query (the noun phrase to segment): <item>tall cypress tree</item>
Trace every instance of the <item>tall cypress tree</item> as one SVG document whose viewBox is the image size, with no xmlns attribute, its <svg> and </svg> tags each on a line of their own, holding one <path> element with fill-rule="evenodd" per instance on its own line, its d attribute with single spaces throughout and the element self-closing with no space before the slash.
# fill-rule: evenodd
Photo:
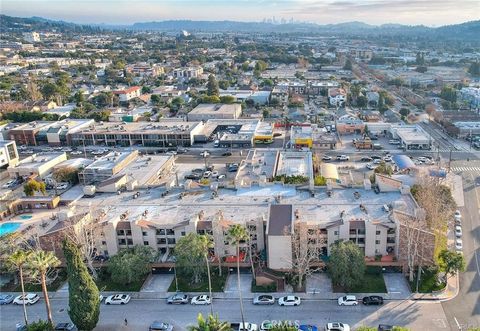
<svg viewBox="0 0 480 331">
<path fill-rule="evenodd" d="M 78 246 L 70 240 L 65 239 L 63 243 L 63 249 L 67 264 L 67 268 L 69 289 L 69 315 L 72 321 L 79 330 L 89 331 L 94 329 L 99 320 L 100 308 L 99 291 L 83 261 L 83 258 Z"/>
</svg>

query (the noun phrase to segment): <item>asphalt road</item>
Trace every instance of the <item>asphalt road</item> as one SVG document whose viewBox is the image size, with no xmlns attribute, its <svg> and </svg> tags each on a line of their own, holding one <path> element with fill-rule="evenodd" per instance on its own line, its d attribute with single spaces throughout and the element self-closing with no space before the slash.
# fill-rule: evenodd
<svg viewBox="0 0 480 331">
<path fill-rule="evenodd" d="M 457 297 L 442 304 L 449 322 L 452 329 L 459 330 L 459 325 L 463 331 L 469 327 L 480 326 L 480 218 L 479 214 L 480 202 L 480 186 L 478 186 L 477 176 L 480 176 L 480 166 L 478 172 L 466 172 L 462 173 L 464 190 L 465 207 L 460 209 L 462 213 L 463 246 L 463 250 L 467 268 L 466 272 L 460 274 L 460 290 Z"/>
<path fill-rule="evenodd" d="M 302 324 L 308 323 L 323 327 L 328 322 L 339 321 L 357 327 L 363 325 L 369 325 L 376 326 L 381 323 L 400 325 L 409 327 L 413 330 L 433 331 L 438 330 L 450 330 L 440 303 L 431 302 L 391 301 L 380 307 L 372 306 L 340 307 L 332 300 L 319 301 L 315 300 L 303 301 L 299 307 L 261 306 L 253 306 L 250 301 L 245 301 L 245 321 L 259 324 L 265 320 L 288 320 L 297 321 Z M 158 300 L 133 300 L 126 306 L 107 306 L 102 304 L 101 309 L 100 322 L 95 330 L 148 330 L 148 325 L 155 320 L 165 321 L 173 324 L 176 330 L 185 330 L 187 325 L 195 323 L 197 314 L 201 313 L 207 315 L 211 309 L 207 306 L 172 306 Z M 214 313 L 218 314 L 221 320 L 240 321 L 239 304 L 237 300 L 218 300 L 214 301 Z M 14 330 L 16 322 L 22 321 L 22 307 L 12 305 L 0 306 L 0 330 Z M 53 316 L 55 322 L 69 321 L 67 310 L 68 303 L 67 299 L 57 300 L 52 300 Z M 31 321 L 45 318 L 46 314 L 43 299 L 35 305 L 28 307 L 28 314 Z M 128 326 L 123 325 L 126 317 L 128 321 Z"/>
</svg>

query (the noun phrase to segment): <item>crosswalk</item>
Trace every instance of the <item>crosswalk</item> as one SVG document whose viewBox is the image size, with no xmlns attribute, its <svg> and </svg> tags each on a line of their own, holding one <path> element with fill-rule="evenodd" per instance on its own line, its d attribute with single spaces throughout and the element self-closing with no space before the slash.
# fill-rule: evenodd
<svg viewBox="0 0 480 331">
<path fill-rule="evenodd" d="M 480 172 L 480 166 L 452 166 L 451 169 L 454 172 Z"/>
</svg>

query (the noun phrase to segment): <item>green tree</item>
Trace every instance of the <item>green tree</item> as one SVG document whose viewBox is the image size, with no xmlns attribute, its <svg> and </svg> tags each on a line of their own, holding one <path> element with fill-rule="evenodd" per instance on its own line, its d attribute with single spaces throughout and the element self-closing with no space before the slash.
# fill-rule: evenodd
<svg viewBox="0 0 480 331">
<path fill-rule="evenodd" d="M 368 101 L 366 97 L 362 95 L 357 98 L 356 103 L 359 108 L 363 108 L 367 106 Z"/>
<path fill-rule="evenodd" d="M 47 319 L 49 323 L 53 325 L 53 321 L 51 311 L 50 301 L 48 296 L 47 283 L 47 274 L 50 269 L 60 266 L 60 262 L 56 256 L 52 252 L 48 252 L 41 250 L 36 250 L 29 254 L 27 262 L 28 268 L 31 272 L 32 277 L 40 280 L 42 291 L 44 297 L 47 314 Z"/>
<path fill-rule="evenodd" d="M 428 71 L 428 68 L 425 66 L 420 66 L 416 67 L 415 71 L 422 73 L 424 73 Z"/>
<path fill-rule="evenodd" d="M 200 235 L 198 239 L 199 241 L 199 246 L 203 254 L 204 260 L 207 267 L 207 272 L 209 291 L 209 295 L 212 301 L 211 305 L 210 303 L 211 314 L 213 314 L 213 300 L 212 291 L 211 278 L 210 265 L 209 256 L 210 250 L 214 248 L 214 243 L 212 237 L 208 235 Z"/>
<path fill-rule="evenodd" d="M 454 275 L 458 272 L 462 272 L 465 271 L 466 265 L 464 257 L 461 253 L 451 251 L 447 249 L 443 249 L 439 254 L 439 264 L 440 270 L 444 272 L 447 278 Z"/>
<path fill-rule="evenodd" d="M 354 329 L 357 331 L 377 331 L 378 329 L 376 327 L 362 326 L 361 327 Z"/>
<path fill-rule="evenodd" d="M 440 96 L 441 98 L 450 102 L 455 103 L 457 100 L 457 94 L 455 88 L 454 88 L 450 86 L 444 86 L 441 91 Z"/>
<path fill-rule="evenodd" d="M 208 76 L 207 89 L 207 95 L 210 96 L 218 96 L 219 94 L 219 87 L 216 79 L 214 75 L 212 75 L 212 74 Z"/>
<path fill-rule="evenodd" d="M 416 61 L 414 62 L 418 65 L 423 65 L 425 62 L 424 58 L 424 54 L 419 52 L 418 52 L 416 56 Z"/>
<path fill-rule="evenodd" d="M 85 100 L 83 93 L 80 91 L 79 91 L 75 93 L 74 98 L 75 102 L 78 108 L 79 107 L 83 107 L 83 103 Z"/>
<path fill-rule="evenodd" d="M 156 255 L 153 249 L 147 246 L 135 246 L 134 248 L 121 250 L 109 260 L 108 270 L 111 275 L 112 280 L 117 283 L 126 285 L 141 280 L 144 276 L 150 272 L 150 263 L 155 260 Z"/>
<path fill-rule="evenodd" d="M 204 257 L 204 253 L 203 249 L 202 242 L 199 235 L 195 233 L 189 233 L 178 240 L 175 247 L 175 252 L 176 264 L 178 265 L 178 269 L 182 271 L 184 274 L 191 275 L 193 284 L 198 284 L 201 280 L 205 270 Z"/>
<path fill-rule="evenodd" d="M 208 315 L 206 320 L 200 312 L 197 317 L 197 325 L 192 325 L 187 327 L 188 331 L 233 331 L 228 322 L 223 322 L 219 320 L 218 316 Z"/>
<path fill-rule="evenodd" d="M 59 168 L 53 172 L 53 178 L 58 182 L 68 182 L 72 184 L 76 184 L 79 182 L 78 175 L 78 169 L 77 169 L 73 167 L 61 167 L 63 168 Z"/>
<path fill-rule="evenodd" d="M 354 243 L 350 241 L 336 241 L 331 247 L 331 252 L 328 264 L 328 269 L 332 279 L 333 284 L 340 286 L 347 291 L 348 291 L 361 283 L 363 279 L 365 271 L 365 263 L 363 254 L 358 246 Z"/>
<path fill-rule="evenodd" d="M 77 246 L 73 241 L 66 239 L 63 243 L 63 250 L 65 257 L 67 266 L 69 293 L 69 317 L 79 330 L 89 331 L 94 329 L 97 324 L 99 319 L 100 309 L 99 291 L 88 270 L 83 261 L 84 257 Z"/>
<path fill-rule="evenodd" d="M 154 94 L 152 94 L 150 99 L 152 103 L 152 104 L 157 105 L 161 102 L 161 98 L 160 95 Z"/>
<path fill-rule="evenodd" d="M 405 117 L 409 115 L 410 114 L 410 110 L 408 108 L 402 107 L 404 108 L 401 108 L 399 112 L 401 116 Z"/>
<path fill-rule="evenodd" d="M 41 89 L 41 93 L 44 99 L 47 100 L 53 100 L 59 91 L 56 85 L 50 82 L 48 82 L 44 84 Z"/>
<path fill-rule="evenodd" d="M 480 76 L 480 62 L 476 61 L 470 64 L 468 71 L 472 76 Z"/>
<path fill-rule="evenodd" d="M 24 185 L 24 192 L 26 196 L 32 196 L 36 193 L 34 192 L 41 192 L 44 196 L 46 193 L 46 184 L 43 182 L 39 182 L 35 180 L 31 179 L 25 184 Z"/>
<path fill-rule="evenodd" d="M 209 95 L 201 97 L 201 102 L 204 103 L 220 103 L 220 99 L 219 97 L 215 95 L 216 96 L 207 96 Z"/>
<path fill-rule="evenodd" d="M 239 295 L 240 305 L 241 319 L 244 326 L 245 324 L 244 311 L 242 295 L 240 279 L 240 243 L 248 240 L 248 234 L 246 229 L 243 225 L 235 224 L 228 229 L 227 235 L 227 239 L 229 243 L 235 245 L 236 251 L 237 273 L 237 282 Z"/>
<path fill-rule="evenodd" d="M 233 104 L 235 101 L 235 97 L 228 95 L 226 96 L 221 96 L 220 99 L 220 103 L 229 104 Z"/>
<path fill-rule="evenodd" d="M 270 103 L 270 104 L 272 107 L 276 107 L 280 105 L 280 100 L 278 98 L 275 97 L 271 98 Z"/>
<path fill-rule="evenodd" d="M 352 70 L 352 63 L 350 59 L 347 59 L 344 65 L 343 69 L 346 70 Z"/>
<path fill-rule="evenodd" d="M 255 66 L 255 70 L 260 71 L 260 72 L 266 70 L 268 66 L 268 65 L 265 61 L 261 60 L 257 60 Z"/>
<path fill-rule="evenodd" d="M 379 165 L 375 168 L 374 173 L 382 174 L 384 175 L 391 176 L 393 173 L 393 168 L 384 161 L 381 161 Z"/>
<path fill-rule="evenodd" d="M 25 296 L 24 279 L 24 270 L 26 266 L 29 257 L 30 251 L 18 250 L 8 257 L 6 262 L 8 266 L 12 267 L 19 272 L 20 284 L 21 284 L 22 296 Z M 25 325 L 28 325 L 28 319 L 25 302 L 23 302 L 23 313 L 24 317 Z"/>
<path fill-rule="evenodd" d="M 403 327 L 399 326 L 394 326 L 392 330 L 393 331 L 410 331 L 410 329 L 408 328 Z"/>
<path fill-rule="evenodd" d="M 230 87 L 230 82 L 227 80 L 220 80 L 218 83 L 220 89 L 224 90 L 228 89 L 229 85 Z"/>
<path fill-rule="evenodd" d="M 32 323 L 28 325 L 26 331 L 54 331 L 54 327 L 53 326 L 50 322 L 42 320 L 38 320 L 38 321 Z"/>
</svg>

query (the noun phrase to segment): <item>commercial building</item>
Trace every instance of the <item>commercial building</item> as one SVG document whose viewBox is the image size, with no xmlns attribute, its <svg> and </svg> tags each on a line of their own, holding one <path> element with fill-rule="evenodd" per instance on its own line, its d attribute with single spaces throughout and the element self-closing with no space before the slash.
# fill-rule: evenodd
<svg viewBox="0 0 480 331">
<path fill-rule="evenodd" d="M 458 128 L 458 138 L 462 138 L 470 136 L 476 136 L 480 135 L 480 122 L 462 122 L 458 121 L 460 122 L 453 122 L 454 126 Z"/>
<path fill-rule="evenodd" d="M 198 66 L 199 67 L 194 67 L 178 68 L 173 70 L 172 73 L 173 77 L 179 79 L 179 78 L 184 79 L 196 78 L 201 77 L 199 76 L 203 74 L 203 68 Z"/>
<path fill-rule="evenodd" d="M 256 144 L 260 144 L 269 143 L 273 142 L 273 127 L 272 123 L 264 122 L 259 122 L 254 133 L 254 143 Z"/>
<path fill-rule="evenodd" d="M 101 182 L 109 179 L 113 176 L 117 174 L 138 157 L 138 152 L 137 150 L 129 152 L 111 152 L 103 156 L 86 167 L 78 174 L 79 178 L 79 182 L 84 185 L 92 184 Z"/>
<path fill-rule="evenodd" d="M 399 139 L 403 148 L 407 150 L 428 150 L 431 148 L 432 140 L 431 136 L 426 132 L 418 125 L 395 125 L 391 127 L 391 132 L 393 139 Z"/>
<path fill-rule="evenodd" d="M 365 124 L 361 119 L 348 115 L 347 115 L 340 117 L 336 122 L 336 131 L 340 134 L 359 134 L 364 132 L 365 128 Z"/>
<path fill-rule="evenodd" d="M 66 160 L 67 160 L 66 153 L 50 153 L 34 154 L 19 161 L 16 165 L 12 165 L 7 168 L 10 178 L 15 178 L 22 177 L 26 178 L 31 177 L 35 177 L 37 176 L 42 178 L 49 174 L 52 171 L 53 167 Z"/>
<path fill-rule="evenodd" d="M 164 148 L 180 146 L 186 147 L 191 146 L 194 142 L 194 136 L 198 134 L 202 131 L 203 125 L 198 123 L 175 121 L 164 121 L 160 122 L 146 122 L 124 123 L 98 123 L 95 125 L 71 134 L 70 137 L 71 144 L 75 146 L 91 145 L 126 146 L 160 147 Z"/>
<path fill-rule="evenodd" d="M 41 40 L 40 36 L 38 32 L 32 31 L 34 32 L 24 32 L 23 35 L 23 39 L 29 43 L 40 42 Z"/>
<path fill-rule="evenodd" d="M 240 104 L 200 104 L 192 110 L 187 114 L 187 120 L 190 122 L 194 122 L 205 121 L 211 119 L 238 119 L 242 113 L 242 109 Z"/>
<path fill-rule="evenodd" d="M 13 166 L 19 163 L 19 157 L 15 141 L 6 141 L 0 140 L 0 167 L 9 166 Z"/>
</svg>

